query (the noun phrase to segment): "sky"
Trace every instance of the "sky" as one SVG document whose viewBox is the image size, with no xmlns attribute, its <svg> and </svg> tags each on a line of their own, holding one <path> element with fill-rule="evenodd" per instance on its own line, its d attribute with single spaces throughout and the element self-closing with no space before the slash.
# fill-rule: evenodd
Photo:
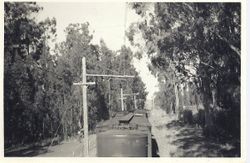
<svg viewBox="0 0 250 163">
<path fill-rule="evenodd" d="M 119 2 L 95 2 L 97 3 L 88 2 L 82 3 L 78 2 L 72 3 L 74 2 L 39 2 L 38 4 L 44 8 L 37 16 L 37 20 L 43 20 L 48 17 L 55 17 L 57 22 L 57 42 L 64 41 L 66 36 L 64 32 L 65 28 L 71 23 L 80 23 L 89 22 L 90 26 L 90 32 L 93 32 L 93 43 L 99 44 L 100 39 L 103 39 L 108 47 L 112 50 L 119 50 L 122 45 L 130 46 L 129 42 L 124 40 L 125 29 L 129 27 L 130 23 L 134 22 L 140 19 L 140 17 L 134 13 L 134 11 L 128 8 L 125 3 Z M 147 90 L 149 93 L 147 98 L 150 99 L 153 97 L 154 92 L 158 89 L 157 87 L 158 83 L 156 78 L 150 73 L 147 67 L 148 58 L 145 57 L 140 60 L 135 59 L 133 63 L 146 86 Z"/>
</svg>

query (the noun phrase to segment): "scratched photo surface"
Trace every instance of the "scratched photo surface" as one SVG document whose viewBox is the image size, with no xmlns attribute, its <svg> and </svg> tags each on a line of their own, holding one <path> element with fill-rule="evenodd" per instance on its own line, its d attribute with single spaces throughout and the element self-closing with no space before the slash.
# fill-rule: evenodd
<svg viewBox="0 0 250 163">
<path fill-rule="evenodd" d="M 221 158 L 228 157 L 238 158 L 242 157 L 241 128 L 241 23 L 241 2 L 228 3 L 224 2 L 212 3 L 184 2 L 55 2 L 13 2 L 4 1 L 4 71 L 3 75 L 4 113 L 4 157 L 198 157 Z"/>
</svg>

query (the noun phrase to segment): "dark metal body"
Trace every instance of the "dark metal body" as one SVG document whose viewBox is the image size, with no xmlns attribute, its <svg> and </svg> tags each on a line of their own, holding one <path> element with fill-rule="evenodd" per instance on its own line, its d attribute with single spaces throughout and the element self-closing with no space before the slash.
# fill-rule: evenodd
<svg viewBox="0 0 250 163">
<path fill-rule="evenodd" d="M 151 126 L 147 118 L 147 114 L 144 112 L 136 112 L 134 113 L 130 113 L 118 114 L 113 118 L 98 125 L 97 128 L 97 156 L 102 157 L 151 157 L 152 155 L 151 131 Z"/>
<path fill-rule="evenodd" d="M 97 152 L 99 157 L 146 157 L 148 156 L 148 152 L 147 148 L 148 140 L 147 133 L 133 131 L 119 130 L 113 130 L 109 131 L 103 132 L 97 135 Z"/>
</svg>

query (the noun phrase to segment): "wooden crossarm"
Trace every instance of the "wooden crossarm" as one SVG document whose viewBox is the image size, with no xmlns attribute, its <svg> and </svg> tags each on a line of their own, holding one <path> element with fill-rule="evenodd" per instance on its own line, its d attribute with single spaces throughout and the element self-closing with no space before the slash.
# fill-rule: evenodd
<svg viewBox="0 0 250 163">
<path fill-rule="evenodd" d="M 72 84 L 78 86 L 89 85 L 95 85 L 96 83 L 95 82 L 91 82 L 85 83 L 80 82 L 78 83 L 74 83 Z"/>
</svg>

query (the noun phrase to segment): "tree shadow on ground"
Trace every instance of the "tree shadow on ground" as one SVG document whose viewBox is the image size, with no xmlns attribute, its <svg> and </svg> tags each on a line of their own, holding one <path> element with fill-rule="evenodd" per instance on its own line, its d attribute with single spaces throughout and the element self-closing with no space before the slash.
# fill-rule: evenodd
<svg viewBox="0 0 250 163">
<path fill-rule="evenodd" d="M 231 143 L 224 140 L 223 142 L 216 139 L 208 138 L 205 137 L 202 132 L 202 129 L 200 128 L 195 127 L 195 125 L 188 125 L 183 123 L 183 122 L 174 120 L 166 125 L 165 125 L 168 130 L 174 130 L 178 131 L 178 132 L 173 139 L 174 140 L 170 143 L 178 148 L 177 149 L 176 152 L 171 156 L 178 157 L 239 157 L 240 155 L 240 143 Z M 157 127 L 161 127 L 163 126 L 159 126 Z"/>
<path fill-rule="evenodd" d="M 4 156 L 7 157 L 31 157 L 35 156 L 49 152 L 46 147 L 39 146 L 35 146 L 35 147 L 25 149 L 17 150 L 9 152 L 5 152 Z"/>
<path fill-rule="evenodd" d="M 45 153 L 49 153 L 52 152 L 49 148 L 50 144 L 45 144 L 47 145 L 35 145 L 32 147 L 26 147 L 24 148 L 4 151 L 4 157 L 32 157 L 40 155 Z M 52 144 L 52 146 L 57 145 L 59 145 L 63 143 L 61 142 L 56 142 Z"/>
</svg>

